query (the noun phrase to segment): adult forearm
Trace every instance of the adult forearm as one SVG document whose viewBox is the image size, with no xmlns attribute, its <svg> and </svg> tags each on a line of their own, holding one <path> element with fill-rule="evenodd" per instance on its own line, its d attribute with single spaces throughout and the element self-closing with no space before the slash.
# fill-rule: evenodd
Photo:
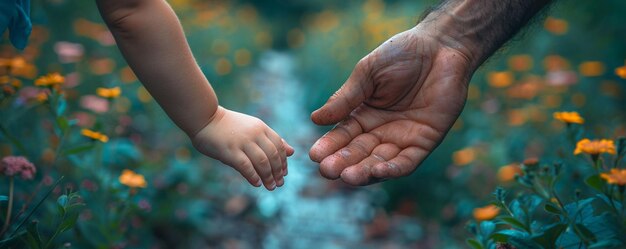
<svg viewBox="0 0 626 249">
<path fill-rule="evenodd" d="M 548 0 L 447 0 L 435 8 L 418 24 L 418 28 L 423 28 L 432 32 L 446 45 L 459 50 L 467 56 L 474 70 L 529 22 L 538 12 L 552 1 Z"/>
<path fill-rule="evenodd" d="M 175 14 L 169 5 L 164 0 L 98 0 L 98 6 L 103 17 L 114 36 L 118 46 L 130 66 L 146 88 L 161 106 L 172 120 L 184 131 L 191 136 L 204 127 L 216 111 L 218 103 L 216 95 L 195 61 L 188 45 L 181 26 Z"/>
</svg>

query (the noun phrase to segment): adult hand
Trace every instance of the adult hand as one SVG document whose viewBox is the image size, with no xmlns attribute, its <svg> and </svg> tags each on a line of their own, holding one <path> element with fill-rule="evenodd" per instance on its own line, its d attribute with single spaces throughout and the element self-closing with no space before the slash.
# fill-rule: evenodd
<svg viewBox="0 0 626 249">
<path fill-rule="evenodd" d="M 437 147 L 460 114 L 466 99 L 468 82 L 474 69 L 466 53 L 456 45 L 440 35 L 417 27 L 395 35 L 359 61 L 345 84 L 319 109 L 314 112 L 311 117 L 314 123 L 321 125 L 337 124 L 332 130 L 320 138 L 312 147 L 309 155 L 312 160 L 320 163 L 320 171 L 323 176 L 330 179 L 340 178 L 345 182 L 352 185 L 367 185 L 381 180 L 409 175 Z"/>
</svg>

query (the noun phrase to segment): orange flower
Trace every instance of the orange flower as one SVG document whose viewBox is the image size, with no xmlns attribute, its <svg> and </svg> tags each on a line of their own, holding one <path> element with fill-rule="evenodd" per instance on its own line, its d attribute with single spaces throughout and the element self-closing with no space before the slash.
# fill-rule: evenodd
<svg viewBox="0 0 626 249">
<path fill-rule="evenodd" d="M 497 177 L 500 182 L 509 182 L 513 180 L 514 180 L 516 175 L 521 175 L 522 171 L 519 165 L 517 164 L 508 164 L 510 165 L 506 165 L 499 168 L 497 173 Z"/>
<path fill-rule="evenodd" d="M 565 20 L 552 17 L 548 17 L 545 22 L 544 24 L 544 28 L 548 31 L 556 35 L 562 35 L 566 33 L 568 29 L 568 24 Z"/>
<path fill-rule="evenodd" d="M 475 149 L 470 147 L 471 148 L 467 148 L 454 152 L 452 156 L 453 162 L 456 166 L 461 166 L 469 164 L 474 161 L 476 157 L 476 153 Z"/>
<path fill-rule="evenodd" d="M 586 61 L 588 62 L 584 62 L 579 65 L 579 72 L 584 76 L 591 77 L 595 76 L 599 76 L 603 74 L 605 70 L 605 67 L 603 63 L 599 61 Z"/>
<path fill-rule="evenodd" d="M 515 71 L 525 71 L 530 70 L 533 66 L 533 60 L 531 56 L 527 55 L 517 55 L 510 57 L 508 60 L 508 64 L 511 69 Z"/>
<path fill-rule="evenodd" d="M 493 219 L 494 218 L 499 214 L 500 210 L 497 206 L 493 205 L 486 205 L 488 206 L 478 208 L 474 208 L 473 212 L 473 216 L 477 221 L 481 221 Z"/>
<path fill-rule="evenodd" d="M 500 71 L 502 72 L 490 72 L 487 76 L 488 83 L 493 87 L 500 88 L 508 86 L 512 84 L 514 79 L 513 78 L 513 74 L 510 72 L 504 71 Z"/>
<path fill-rule="evenodd" d="M 97 95 L 98 95 L 105 98 L 110 98 L 110 99 L 119 97 L 121 95 L 121 91 L 120 87 L 114 87 L 112 88 L 97 88 L 96 93 L 97 91 Z"/>
<path fill-rule="evenodd" d="M 615 74 L 621 78 L 624 79 L 626 79 L 626 66 L 622 66 L 615 69 Z"/>
<path fill-rule="evenodd" d="M 58 73 L 50 73 L 50 74 L 43 76 L 42 76 L 35 80 L 35 85 L 38 86 L 54 86 L 62 84 L 65 82 L 65 78 Z"/>
<path fill-rule="evenodd" d="M 571 123 L 582 124 L 584 123 L 584 119 L 576 112 L 555 112 L 553 115 L 554 118 L 565 123 Z"/>
<path fill-rule="evenodd" d="M 610 170 L 610 173 L 602 173 L 601 172 L 600 177 L 606 180 L 608 184 L 615 184 L 621 186 L 625 186 L 626 184 L 626 169 L 617 169 L 615 168 Z"/>
<path fill-rule="evenodd" d="M 524 165 L 527 166 L 535 166 L 539 164 L 539 159 L 536 157 L 532 157 L 525 159 L 523 162 Z"/>
<path fill-rule="evenodd" d="M 109 138 L 105 135 L 101 133 L 86 129 L 82 129 L 81 132 L 82 135 L 89 138 L 96 140 L 98 140 L 104 143 L 108 142 Z"/>
<path fill-rule="evenodd" d="M 577 143 L 575 151 L 574 150 L 574 155 L 577 155 L 581 153 L 584 153 L 592 155 L 598 155 L 602 153 L 616 154 L 616 149 L 614 141 L 606 139 L 596 140 L 590 140 L 585 138 L 581 140 Z"/>
<path fill-rule="evenodd" d="M 147 183 L 143 175 L 135 173 L 134 171 L 127 169 L 125 169 L 119 177 L 119 180 L 122 184 L 132 188 L 145 188 L 147 187 Z"/>
<path fill-rule="evenodd" d="M 45 92 L 39 92 L 38 94 L 37 92 L 36 99 L 38 102 L 42 102 L 42 103 L 48 100 L 48 94 Z"/>
</svg>

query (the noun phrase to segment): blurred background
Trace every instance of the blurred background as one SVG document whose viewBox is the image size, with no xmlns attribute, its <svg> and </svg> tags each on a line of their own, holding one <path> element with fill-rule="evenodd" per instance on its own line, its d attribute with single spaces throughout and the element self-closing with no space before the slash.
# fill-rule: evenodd
<svg viewBox="0 0 626 249">
<path fill-rule="evenodd" d="M 331 127 L 314 127 L 308 116 L 344 83 L 356 62 L 388 38 L 415 25 L 423 11 L 439 1 L 381 0 L 345 1 L 316 0 L 266 1 L 232 0 L 170 0 L 183 25 L 191 47 L 202 70 L 216 89 L 222 106 L 260 117 L 296 148 L 296 155 L 289 159 L 289 174 L 283 187 L 271 192 L 251 187 L 237 172 L 196 152 L 182 131 L 176 128 L 141 85 L 122 58 L 93 1 L 75 0 L 32 0 L 33 31 L 27 49 L 18 52 L 3 37 L 0 49 L 0 58 L 24 58 L 25 64 L 16 74 L 25 84 L 14 89 L 15 101 L 2 101 L 2 125 L 27 148 L 20 152 L 5 136 L 0 137 L 0 156 L 23 154 L 38 167 L 34 181 L 17 183 L 16 207 L 45 195 L 46 187 L 54 186 L 50 200 L 70 189 L 81 196 L 82 207 L 75 228 L 59 236 L 53 244 L 75 248 L 465 248 L 468 235 L 465 227 L 475 208 L 487 205 L 496 186 L 512 186 L 518 164 L 531 157 L 547 163 L 559 159 L 575 166 L 582 159 L 570 157 L 573 146 L 565 135 L 566 126 L 551 117 L 557 111 L 578 111 L 586 120 L 582 137 L 610 139 L 626 135 L 626 74 L 616 72 L 626 64 L 626 2 L 615 0 L 600 1 L 559 1 L 482 66 L 471 80 L 467 104 L 462 114 L 442 144 L 411 176 L 357 189 L 319 177 L 317 165 L 308 159 L 308 147 Z M 65 76 L 66 115 L 72 126 L 64 137 L 55 133 L 48 105 L 32 100 L 34 88 L 28 81 L 54 71 Z M 123 169 L 130 169 L 146 177 L 147 187 L 131 191 L 117 180 Z M 41 234 L 54 227 L 52 203 L 34 213 L 39 220 Z M 90 141 L 79 134 L 82 128 L 100 131 L 110 138 L 106 143 Z M 96 96 L 97 87 L 120 87 L 123 94 L 113 100 Z M 562 184 L 575 186 L 577 171 L 573 166 Z M 0 191 L 6 193 L 5 178 L 0 181 Z M 58 186 L 52 184 L 61 176 L 65 177 Z M 61 146 L 69 153 L 59 155 Z"/>
</svg>

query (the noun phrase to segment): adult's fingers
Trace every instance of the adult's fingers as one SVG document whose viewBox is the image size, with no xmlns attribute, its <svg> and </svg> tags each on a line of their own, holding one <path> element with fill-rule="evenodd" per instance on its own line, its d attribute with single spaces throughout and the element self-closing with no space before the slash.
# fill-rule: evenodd
<svg viewBox="0 0 626 249">
<path fill-rule="evenodd" d="M 259 188 L 262 184 L 262 180 L 256 172 L 253 165 L 247 155 L 241 151 L 235 152 L 233 157 L 229 157 L 228 161 L 224 161 L 224 163 L 232 167 L 236 170 L 252 185 Z"/>
<path fill-rule="evenodd" d="M 344 169 L 341 173 L 341 177 L 343 181 L 351 185 L 360 186 L 370 184 L 381 180 L 385 178 L 375 178 L 372 174 L 372 170 L 376 165 L 396 157 L 401 150 L 394 144 L 387 143 L 376 146 L 369 156 L 359 162 Z"/>
<path fill-rule="evenodd" d="M 276 189 L 276 183 L 274 178 L 272 174 L 272 169 L 270 165 L 270 160 L 264 151 L 256 144 L 246 144 L 243 149 L 244 152 L 248 157 L 252 163 L 257 173 L 261 178 L 265 187 L 270 191 Z"/>
<path fill-rule="evenodd" d="M 363 130 L 359 123 L 353 118 L 348 118 L 337 125 L 330 131 L 317 140 L 310 150 L 309 157 L 314 161 L 319 163 L 320 162 L 330 155 L 336 152 L 351 142 L 358 135 L 363 133 Z"/>
<path fill-rule="evenodd" d="M 321 175 L 329 179 L 335 179 L 339 178 L 343 170 L 347 167 L 355 164 L 370 156 L 370 155 L 374 149 L 380 142 L 374 135 L 365 133 L 358 136 L 347 145 L 331 155 L 325 158 L 320 164 L 320 171 Z"/>
<path fill-rule="evenodd" d="M 395 178 L 405 176 L 411 174 L 417 167 L 426 157 L 430 153 L 422 148 L 416 147 L 409 147 L 404 149 L 395 157 L 391 159 L 386 162 L 382 162 L 377 164 L 372 168 L 371 172 L 373 177 L 382 178 Z"/>
<path fill-rule="evenodd" d="M 311 118 L 313 122 L 319 125 L 327 125 L 334 124 L 344 119 L 357 107 L 362 104 L 364 100 L 372 94 L 373 87 L 368 77 L 370 69 L 365 58 L 358 63 L 348 79 L 339 90 L 334 93 L 322 107 L 312 113 Z"/>
<path fill-rule="evenodd" d="M 277 148 L 273 141 L 266 137 L 257 138 L 257 143 L 261 149 L 265 152 L 265 154 L 269 160 L 270 166 L 274 180 L 279 188 L 281 186 L 284 184 L 283 176 L 283 172 L 285 160 L 285 156 L 284 149 L 281 153 L 282 147 Z"/>
</svg>

